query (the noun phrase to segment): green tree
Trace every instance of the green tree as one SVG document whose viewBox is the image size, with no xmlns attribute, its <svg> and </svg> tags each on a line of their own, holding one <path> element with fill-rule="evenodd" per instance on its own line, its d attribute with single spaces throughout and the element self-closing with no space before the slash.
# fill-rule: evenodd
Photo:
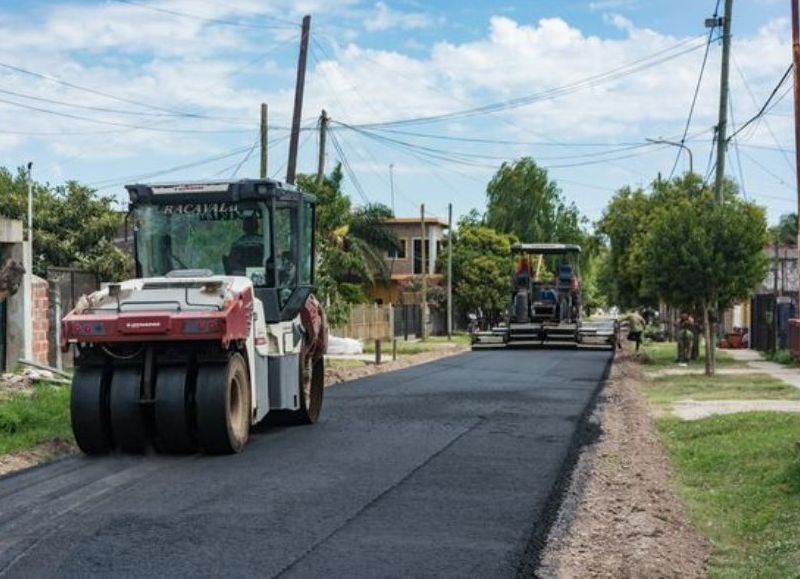
<svg viewBox="0 0 800 579">
<path fill-rule="evenodd" d="M 352 304 L 366 301 L 364 287 L 377 283 L 387 283 L 390 274 L 384 258 L 385 252 L 399 247 L 399 242 L 384 221 L 393 216 L 390 208 L 380 204 L 370 204 L 363 207 L 353 207 L 349 198 L 342 190 L 342 165 L 338 165 L 318 183 L 314 175 L 300 175 L 297 182 L 300 188 L 317 196 L 317 252 L 318 256 L 317 279 L 317 290 L 322 300 L 326 303 L 328 317 L 333 325 L 338 325 L 346 320 Z"/>
<path fill-rule="evenodd" d="M 501 233 L 484 226 L 463 223 L 452 236 L 453 246 L 453 294 L 455 302 L 461 312 L 468 313 L 481 311 L 486 321 L 495 322 L 508 306 L 510 295 L 510 281 L 513 268 L 513 260 L 511 256 L 511 246 L 516 240 L 515 236 Z M 446 259 L 448 238 L 444 246 L 440 260 Z"/>
<path fill-rule="evenodd" d="M 770 229 L 770 233 L 771 241 L 789 245 L 796 245 L 798 234 L 798 222 L 796 213 L 788 213 L 780 216 L 778 224 Z"/>
<path fill-rule="evenodd" d="M 100 196 L 92 189 L 69 180 L 62 186 L 56 187 L 35 183 L 33 189 L 33 257 L 34 273 L 44 277 L 49 266 L 75 266 L 96 273 L 103 280 L 117 280 L 130 275 L 133 269 L 131 257 L 114 245 L 113 241 L 121 230 L 124 219 L 123 214 L 114 210 L 112 197 Z M 27 179 L 23 169 L 19 169 L 15 176 L 5 168 L 0 168 L 0 215 L 13 219 L 26 219 L 27 209 Z"/>
<path fill-rule="evenodd" d="M 609 302 L 623 308 L 631 308 L 646 305 L 654 305 L 657 300 L 656 296 L 647 294 L 643 284 L 642 260 L 639 249 L 643 238 L 647 233 L 652 217 L 652 198 L 641 189 L 633 189 L 627 186 L 618 190 L 604 211 L 597 225 L 597 232 L 607 237 L 609 248 L 608 255 L 602 264 L 602 270 L 599 275 L 599 283 Z"/>
<path fill-rule="evenodd" d="M 581 216 L 575 204 L 567 203 L 555 181 L 550 180 L 546 170 L 541 168 L 529 156 L 510 163 L 504 163 L 487 186 L 487 210 L 485 218 L 485 225 L 500 232 L 511 234 L 526 242 L 546 242 L 583 243 L 585 235 L 581 227 Z"/>
<path fill-rule="evenodd" d="M 670 305 L 683 308 L 697 307 L 703 313 L 706 354 L 706 373 L 712 375 L 715 371 L 714 348 L 714 320 L 711 314 L 717 307 L 728 308 L 734 300 L 746 298 L 753 287 L 764 278 L 769 264 L 762 251 L 768 237 L 764 210 L 752 203 L 743 201 L 732 194 L 727 195 L 724 204 L 715 204 L 711 190 L 704 189 L 699 193 L 678 198 L 673 194 L 673 202 L 657 208 L 650 228 L 642 240 L 641 246 L 643 283 L 651 293 L 658 296 Z"/>
</svg>

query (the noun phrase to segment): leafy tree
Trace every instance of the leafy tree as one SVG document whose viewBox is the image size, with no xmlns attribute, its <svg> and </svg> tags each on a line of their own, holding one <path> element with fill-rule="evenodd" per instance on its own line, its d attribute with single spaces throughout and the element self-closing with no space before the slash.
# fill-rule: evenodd
<svg viewBox="0 0 800 579">
<path fill-rule="evenodd" d="M 601 285 L 609 302 L 624 308 L 629 308 L 654 304 L 657 300 L 656 296 L 647 294 L 643 285 L 642 259 L 639 249 L 641 240 L 647 232 L 652 218 L 652 199 L 641 189 L 632 189 L 626 186 L 618 190 L 604 211 L 597 225 L 597 232 L 607 237 L 609 244 L 609 253 L 603 264 L 603 269 L 600 275 Z"/>
<path fill-rule="evenodd" d="M 528 156 L 511 163 L 504 163 L 487 186 L 487 210 L 485 218 L 485 225 L 500 232 L 511 234 L 526 242 L 547 242 L 580 243 L 584 242 L 584 233 L 581 227 L 581 217 L 576 205 L 567 203 L 556 183 L 548 178 L 547 171 L 541 168 Z"/>
<path fill-rule="evenodd" d="M 510 278 L 513 266 L 513 261 L 510 251 L 511 246 L 516 240 L 515 236 L 497 232 L 485 226 L 463 223 L 452 236 L 453 246 L 453 295 L 460 312 L 482 312 L 485 320 L 490 323 L 498 320 L 502 312 L 507 308 L 510 295 Z M 447 251 L 446 244 L 451 240 L 449 236 L 442 253 L 445 256 Z"/>
<path fill-rule="evenodd" d="M 798 233 L 798 222 L 796 213 L 788 213 L 780 216 L 778 224 L 770 229 L 770 233 L 771 241 L 783 244 L 792 245 L 796 245 Z"/>
<path fill-rule="evenodd" d="M 698 193 L 678 198 L 675 194 L 671 203 L 658 207 L 641 245 L 643 283 L 653 295 L 657 295 L 669 305 L 684 308 L 698 307 L 703 314 L 706 349 L 706 373 L 710 375 L 715 371 L 714 348 L 714 320 L 710 312 L 730 306 L 734 300 L 746 298 L 753 287 L 762 280 L 769 266 L 762 250 L 768 238 L 764 209 L 728 194 L 724 204 L 715 203 L 710 190 L 704 189 Z"/>
<path fill-rule="evenodd" d="M 113 209 L 113 198 L 100 196 L 92 189 L 69 180 L 63 186 L 53 187 L 35 182 L 33 189 L 33 259 L 34 273 L 44 277 L 49 266 L 75 266 L 96 273 L 101 279 L 114 280 L 129 276 L 132 272 L 132 259 L 112 243 L 122 227 L 124 216 Z M 25 172 L 20 168 L 14 176 L 6 168 L 0 168 L 0 214 L 12 219 L 27 219 L 27 181 Z"/>
<path fill-rule="evenodd" d="M 317 196 L 317 251 L 318 255 L 317 280 L 317 291 L 327 306 L 327 315 L 333 325 L 338 325 L 346 320 L 352 304 L 366 301 L 364 286 L 388 281 L 390 273 L 383 257 L 386 251 L 399 247 L 399 241 L 385 224 L 385 220 L 393 216 L 391 209 L 379 203 L 354 208 L 350 200 L 342 189 L 342 169 L 340 163 L 318 183 L 314 175 L 300 175 L 297 182 L 300 188 Z"/>
</svg>

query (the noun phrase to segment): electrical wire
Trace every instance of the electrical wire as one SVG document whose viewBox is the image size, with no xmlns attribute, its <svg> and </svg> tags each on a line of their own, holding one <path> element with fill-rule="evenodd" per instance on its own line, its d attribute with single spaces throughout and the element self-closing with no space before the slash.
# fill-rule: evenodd
<svg viewBox="0 0 800 579">
<path fill-rule="evenodd" d="M 288 29 L 289 25 L 261 25 L 224 19 L 202 17 L 197 15 L 159 7 L 132 0 L 114 0 L 119 3 L 126 4 L 162 13 L 208 23 L 212 24 L 239 27 L 260 30 Z M 299 27 L 299 25 L 293 23 L 292 26 Z"/>
<path fill-rule="evenodd" d="M 772 100 L 786 81 L 790 74 L 794 66 L 790 64 L 777 84 L 773 89 L 770 94 L 757 113 L 749 119 L 736 131 L 728 137 L 728 141 L 732 139 L 765 114 Z"/>
<path fill-rule="evenodd" d="M 544 100 L 552 100 L 578 91 L 621 78 L 664 63 L 701 48 L 705 43 L 698 44 L 671 54 L 667 54 L 698 39 L 697 37 L 692 37 L 667 48 L 642 58 L 587 78 L 539 92 L 509 100 L 492 103 L 473 108 L 422 117 L 401 119 L 389 121 L 360 124 L 360 128 L 369 128 L 438 122 L 494 113 L 513 109 L 529 105 Z"/>
<path fill-rule="evenodd" d="M 713 38 L 716 27 L 712 26 L 709 31 L 706 46 L 701 64 L 699 75 L 696 83 L 687 119 L 680 142 L 681 146 L 685 144 L 687 135 L 690 127 L 700 90 Z M 676 157 L 669 175 L 668 180 L 672 179 L 680 159 L 682 151 L 679 149 L 676 154 Z M 717 0 L 713 15 L 713 19 L 716 21 L 721 0 Z"/>
<path fill-rule="evenodd" d="M 369 200 L 364 191 L 343 150 L 334 132 L 329 130 L 328 134 L 331 142 L 336 150 L 338 156 L 357 192 L 365 204 L 369 204 Z"/>
<path fill-rule="evenodd" d="M 742 169 L 741 158 L 738 139 L 734 139 L 733 141 L 739 175 L 739 181 L 744 199 L 747 199 L 747 194 L 743 171 Z M 731 119 L 731 125 L 734 131 L 736 131 L 736 125 L 735 121 L 733 101 L 731 92 L 729 90 L 728 95 L 729 112 Z"/>
</svg>

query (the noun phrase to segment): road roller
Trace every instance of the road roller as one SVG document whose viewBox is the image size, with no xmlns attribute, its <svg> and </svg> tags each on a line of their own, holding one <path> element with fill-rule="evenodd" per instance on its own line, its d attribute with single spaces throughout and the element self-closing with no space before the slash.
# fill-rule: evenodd
<svg viewBox="0 0 800 579">
<path fill-rule="evenodd" d="M 130 200 L 127 222 L 132 223 L 136 278 L 108 285 L 82 298 L 62 320 L 62 351 L 73 350 L 75 367 L 71 395 L 71 424 L 77 444 L 84 453 L 93 455 L 111 452 L 142 453 L 154 448 L 157 452 L 230 454 L 240 452 L 246 445 L 252 426 L 270 417 L 282 424 L 313 424 L 319 419 L 324 396 L 324 355 L 328 344 L 324 310 L 314 295 L 315 261 L 315 196 L 275 180 L 247 180 L 126 185 Z"/>
</svg>

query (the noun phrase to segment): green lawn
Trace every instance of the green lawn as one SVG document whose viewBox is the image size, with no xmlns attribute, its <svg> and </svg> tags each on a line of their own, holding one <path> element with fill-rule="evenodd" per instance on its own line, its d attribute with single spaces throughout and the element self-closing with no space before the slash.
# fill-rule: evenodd
<svg viewBox="0 0 800 579">
<path fill-rule="evenodd" d="M 325 360 L 326 369 L 349 369 L 362 367 L 370 363 L 365 361 L 356 359 L 329 358 Z"/>
<path fill-rule="evenodd" d="M 641 354 L 642 361 L 648 371 L 655 371 L 673 367 L 677 367 L 677 346 L 675 342 L 670 343 L 666 342 L 658 343 L 652 342 L 644 345 Z M 746 363 L 736 360 L 731 357 L 723 350 L 717 349 L 716 354 L 717 368 L 746 367 Z M 699 358 L 690 364 L 691 367 L 703 368 L 705 363 L 704 347 L 701 343 L 700 353 Z"/>
<path fill-rule="evenodd" d="M 643 391 L 646 399 L 656 404 L 665 405 L 681 400 L 777 399 L 796 400 L 800 399 L 800 390 L 766 374 L 759 374 L 755 370 L 753 374 L 735 375 L 716 375 L 710 378 L 703 375 L 681 375 L 661 376 L 643 384 Z"/>
<path fill-rule="evenodd" d="M 710 577 L 798 577 L 800 573 L 800 460 L 796 443 L 800 437 L 800 415 L 787 413 L 752 413 L 716 416 L 696 421 L 684 421 L 674 418 L 659 418 L 657 424 L 666 448 L 676 467 L 680 494 L 688 507 L 691 519 L 698 529 L 711 540 L 713 547 Z"/>
<path fill-rule="evenodd" d="M 35 385 L 33 394 L 15 394 L 0 402 L 0 454 L 30 448 L 40 443 L 56 439 L 72 440 L 69 408 L 70 392 L 69 388 L 44 384 Z"/>
<path fill-rule="evenodd" d="M 433 336 L 424 341 L 418 340 L 412 340 L 406 341 L 401 338 L 397 339 L 397 349 L 398 355 L 407 355 L 440 350 L 450 344 L 469 345 L 470 341 L 468 334 L 454 334 L 449 342 L 446 336 Z M 382 341 L 382 354 L 391 356 L 392 349 L 392 345 L 391 341 Z M 374 353 L 374 341 L 369 341 L 364 343 L 363 353 Z"/>
</svg>

